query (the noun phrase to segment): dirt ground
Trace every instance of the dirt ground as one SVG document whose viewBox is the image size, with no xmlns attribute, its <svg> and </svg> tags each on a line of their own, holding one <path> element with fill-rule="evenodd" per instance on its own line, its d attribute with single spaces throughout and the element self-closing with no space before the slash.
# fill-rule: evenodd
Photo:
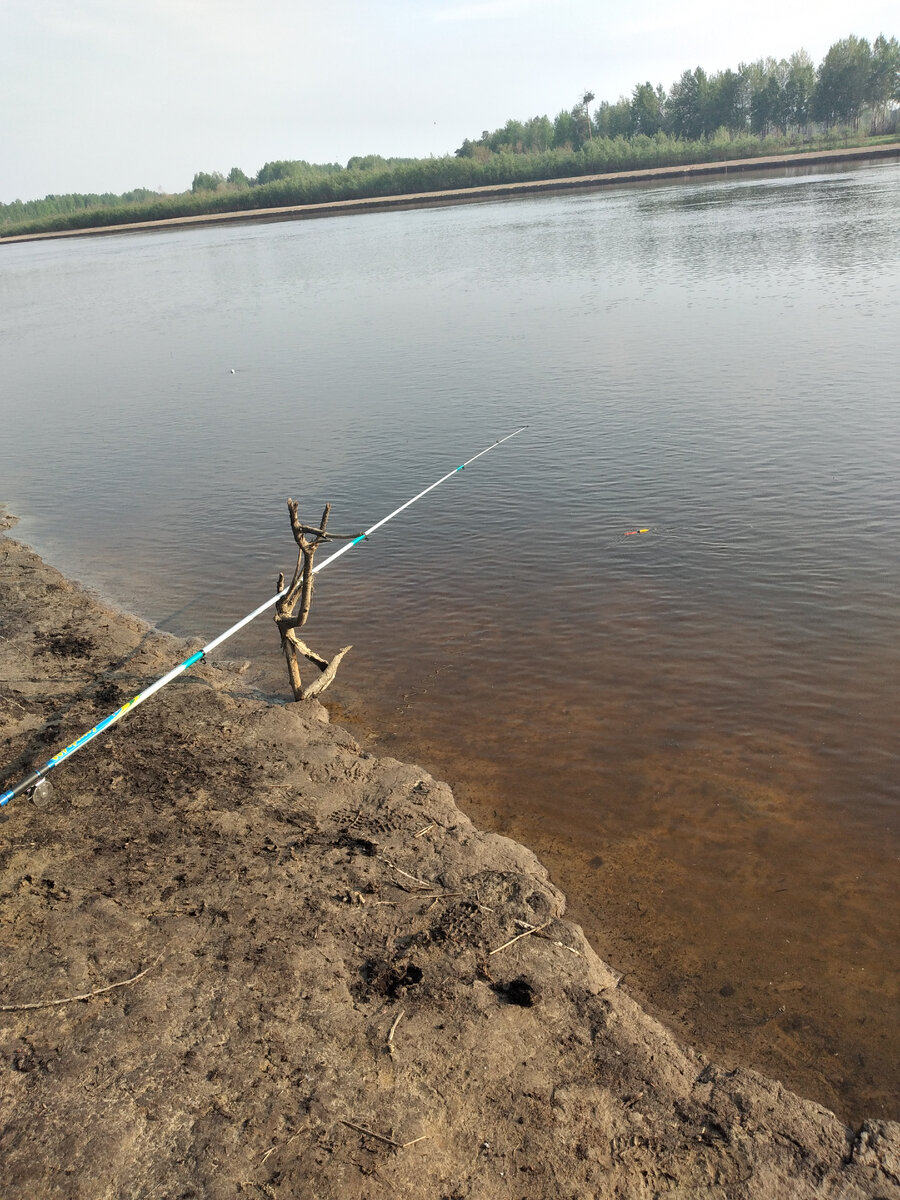
<svg viewBox="0 0 900 1200">
<path fill-rule="evenodd" d="M 6 807 L 0 831 L 0 1183 L 3 1196 L 89 1200 L 432 1197 L 436 1200 L 607 1197 L 900 1198 L 900 1125 L 872 1120 L 850 1130 L 827 1111 L 753 1071 L 721 1069 L 687 1048 L 641 1010 L 564 914 L 565 900 L 531 851 L 499 835 L 482 833 L 457 809 L 450 789 L 414 766 L 366 755 L 320 704 L 270 704 L 243 685 L 239 663 L 200 664 L 50 774 L 54 792 L 41 806 L 23 795 Z M 0 789 L 6 788 L 195 649 L 103 606 L 18 543 L 0 540 Z"/>
</svg>

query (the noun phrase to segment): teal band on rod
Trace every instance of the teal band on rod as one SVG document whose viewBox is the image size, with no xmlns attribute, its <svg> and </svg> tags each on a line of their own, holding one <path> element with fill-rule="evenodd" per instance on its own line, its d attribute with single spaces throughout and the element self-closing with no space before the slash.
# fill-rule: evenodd
<svg viewBox="0 0 900 1200">
<path fill-rule="evenodd" d="M 41 767 L 33 772 L 13 788 L 0 794 L 0 808 L 4 808 L 13 798 L 35 786 L 43 776 L 117 722 L 128 712 L 142 703 L 268 609 L 289 590 L 287 586 L 279 592 L 159 679 L 56 754 Z M 358 537 L 347 543 L 313 568 L 314 574 L 363 541 L 371 534 L 468 465 L 529 427 L 524 425 L 480 451 L 471 458 L 446 474 L 372 526 Z"/>
</svg>

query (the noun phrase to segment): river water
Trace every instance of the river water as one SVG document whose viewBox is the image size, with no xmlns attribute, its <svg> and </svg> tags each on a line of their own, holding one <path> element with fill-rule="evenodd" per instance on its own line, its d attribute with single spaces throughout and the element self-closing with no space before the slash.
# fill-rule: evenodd
<svg viewBox="0 0 900 1200">
<path fill-rule="evenodd" d="M 527 421 L 529 429 L 452 479 L 319 576 L 307 641 L 324 653 L 354 644 L 326 701 L 376 751 L 414 759 L 453 784 L 461 804 L 482 824 L 514 835 L 540 852 L 602 956 L 626 974 L 625 986 L 694 1044 L 727 1062 L 752 1064 L 849 1117 L 900 1115 L 897 1031 L 900 502 L 900 165 L 653 185 L 409 212 L 0 246 L 0 498 L 23 518 L 17 532 L 63 570 L 164 628 L 208 639 L 273 593 L 276 573 L 294 566 L 284 498 L 293 495 L 312 524 L 329 500 L 335 532 L 358 532 L 486 445 Z M 274 695 L 287 690 L 274 629 L 264 618 L 222 653 L 252 658 L 251 677 Z"/>
</svg>

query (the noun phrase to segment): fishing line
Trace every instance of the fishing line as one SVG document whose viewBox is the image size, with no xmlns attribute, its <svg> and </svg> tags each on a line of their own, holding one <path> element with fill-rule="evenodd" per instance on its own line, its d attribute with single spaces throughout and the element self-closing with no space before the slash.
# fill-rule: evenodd
<svg viewBox="0 0 900 1200">
<path fill-rule="evenodd" d="M 708 536 L 714 532 L 704 525 L 687 526 L 676 528 L 661 526 L 654 527 L 650 530 L 667 541 L 688 542 L 693 545 L 705 548 L 727 550 L 731 555 L 740 554 L 750 555 L 757 553 L 757 547 L 747 544 L 748 531 L 755 537 L 757 533 L 756 527 L 752 523 L 739 521 L 722 527 L 723 537 L 717 538 Z M 730 533 L 732 540 L 727 540 Z"/>
<path fill-rule="evenodd" d="M 0 808 L 4 808 L 10 801 L 23 792 L 38 787 L 46 775 L 103 732 L 118 722 L 130 711 L 149 698 L 273 606 L 290 589 L 288 584 L 280 591 L 146 688 L 56 754 L 14 787 L 0 794 Z M 495 449 L 528 427 L 524 425 L 488 446 L 428 486 L 313 567 L 314 575 L 345 554 L 436 488 L 484 455 Z"/>
<path fill-rule="evenodd" d="M 731 555 L 752 554 L 756 552 L 755 547 L 747 544 L 748 530 L 756 535 L 756 527 L 747 521 L 723 529 L 724 534 L 732 534 L 732 540 L 726 540 L 726 537 L 715 539 L 707 535 L 713 532 L 706 525 L 688 524 L 676 528 L 660 524 L 652 524 L 648 526 L 633 526 L 610 538 L 603 545 L 610 546 L 623 543 L 627 539 L 633 539 L 635 543 L 645 541 L 678 542 L 698 547 L 728 551 Z"/>
</svg>

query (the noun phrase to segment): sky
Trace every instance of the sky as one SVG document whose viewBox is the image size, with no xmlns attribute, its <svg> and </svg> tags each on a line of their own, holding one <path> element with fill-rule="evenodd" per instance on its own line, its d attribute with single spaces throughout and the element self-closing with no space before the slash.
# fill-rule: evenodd
<svg viewBox="0 0 900 1200">
<path fill-rule="evenodd" d="M 895 0 L 815 0 L 643 0 L 635 5 L 615 0 L 299 0 L 3 0 L 0 44 L 0 202 L 71 192 L 122 192 L 139 186 L 173 193 L 189 189 L 195 172 L 240 169 L 253 176 L 267 160 L 290 159 L 345 163 L 353 155 L 420 156 L 451 154 L 464 140 L 517 119 L 568 110 L 586 89 L 611 102 L 645 80 L 668 87 L 687 69 L 701 66 L 710 73 L 767 56 L 782 58 L 804 47 L 818 65 L 831 43 L 846 36 L 900 36 L 900 13 Z"/>
</svg>

